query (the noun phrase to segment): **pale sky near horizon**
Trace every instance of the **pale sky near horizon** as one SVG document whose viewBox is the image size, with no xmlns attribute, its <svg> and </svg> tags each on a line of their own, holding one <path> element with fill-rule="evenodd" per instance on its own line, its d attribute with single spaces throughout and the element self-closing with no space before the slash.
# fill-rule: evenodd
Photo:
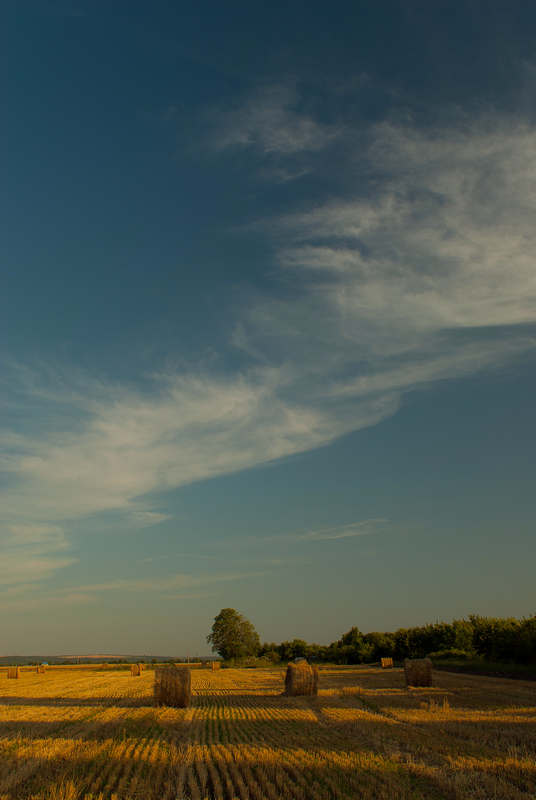
<svg viewBox="0 0 536 800">
<path fill-rule="evenodd" d="M 536 5 L 522 0 L 420 0 L 367 2 L 106 0 L 2 0 L 4 125 L 1 141 L 2 162 L 0 550 L 0 654 L 82 652 L 209 654 L 205 639 L 220 608 L 233 607 L 251 619 L 262 640 L 306 639 L 327 645 L 355 624 L 362 630 L 387 630 L 475 614 L 520 617 L 536 614 L 534 500 L 536 357 L 536 139 L 534 93 L 536 78 Z"/>
</svg>

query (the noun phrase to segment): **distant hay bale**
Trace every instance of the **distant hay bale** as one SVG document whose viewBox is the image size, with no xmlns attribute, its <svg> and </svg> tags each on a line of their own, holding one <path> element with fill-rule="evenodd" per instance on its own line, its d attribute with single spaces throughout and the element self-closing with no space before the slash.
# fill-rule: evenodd
<svg viewBox="0 0 536 800">
<path fill-rule="evenodd" d="M 220 663 L 218 662 L 212 662 L 212 670 L 220 670 Z"/>
<path fill-rule="evenodd" d="M 393 666 L 393 661 L 392 657 L 382 657 L 381 660 L 381 665 L 383 669 L 390 668 L 394 667 Z"/>
<path fill-rule="evenodd" d="M 134 676 L 140 676 L 141 674 L 141 669 L 139 664 L 132 664 L 131 667 L 131 675 Z"/>
<path fill-rule="evenodd" d="M 105 662 L 106 663 L 101 664 L 101 669 L 109 669 L 111 665 Z"/>
<path fill-rule="evenodd" d="M 189 666 L 174 666 L 176 667 L 158 668 L 155 669 L 154 696 L 155 701 L 158 706 L 167 706 L 177 708 L 188 708 L 191 696 L 191 674 Z"/>
<path fill-rule="evenodd" d="M 13 667 L 8 669 L 8 679 L 19 679 L 20 677 L 20 667 Z"/>
<path fill-rule="evenodd" d="M 38 666 L 37 667 L 37 674 L 45 674 L 46 670 L 45 666 L 44 665 L 40 665 Z"/>
<path fill-rule="evenodd" d="M 318 692 L 318 668 L 309 666 L 305 661 L 295 664 L 288 664 L 285 680 L 285 687 L 284 696 L 299 696 L 303 695 L 316 697 Z"/>
<path fill-rule="evenodd" d="M 423 659 L 405 659 L 404 664 L 404 669 L 406 681 L 406 686 L 421 687 L 428 687 L 432 686 L 432 662 L 427 658 Z"/>
</svg>

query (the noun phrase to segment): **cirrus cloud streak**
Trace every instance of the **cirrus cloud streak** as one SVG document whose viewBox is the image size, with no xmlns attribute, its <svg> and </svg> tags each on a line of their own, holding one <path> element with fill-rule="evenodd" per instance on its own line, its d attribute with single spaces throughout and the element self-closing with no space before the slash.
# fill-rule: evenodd
<svg viewBox="0 0 536 800">
<path fill-rule="evenodd" d="M 234 346 L 245 352 L 244 368 L 229 376 L 205 370 L 154 375 L 151 390 L 108 384 L 86 375 L 46 383 L 28 379 L 19 388 L 19 402 L 40 410 L 41 427 L 14 425 L 3 431 L 0 467 L 10 478 L 2 494 L 6 531 L 22 548 L 41 547 L 40 553 L 26 551 L 28 570 L 37 576 L 73 562 L 53 553 L 62 537 L 62 522 L 110 511 L 123 513 L 136 528 L 166 520 L 151 497 L 187 484 L 263 464 L 323 445 L 347 432 L 377 423 L 397 410 L 403 393 L 444 379 L 470 375 L 533 356 L 536 339 L 536 273 L 534 268 L 536 193 L 536 136 L 533 128 L 521 120 L 489 118 L 458 122 L 449 129 L 423 131 L 408 125 L 382 124 L 368 131 L 368 150 L 356 152 L 348 168 L 377 176 L 366 195 L 337 197 L 257 223 L 249 232 L 269 238 L 282 271 L 295 277 L 292 297 L 256 297 L 237 322 Z M 276 152 L 296 159 L 302 151 L 329 149 L 336 132 L 298 117 L 285 99 L 268 94 L 231 118 L 218 148 L 256 146 L 261 161 Z M 22 580 L 24 571 L 13 555 L 13 574 Z M 272 133 L 263 124 L 269 117 Z"/>
</svg>

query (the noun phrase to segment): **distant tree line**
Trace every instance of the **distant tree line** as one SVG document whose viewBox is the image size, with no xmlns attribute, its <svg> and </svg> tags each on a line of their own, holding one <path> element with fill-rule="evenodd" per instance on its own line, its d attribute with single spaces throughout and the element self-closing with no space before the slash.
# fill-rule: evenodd
<svg viewBox="0 0 536 800">
<path fill-rule="evenodd" d="M 451 623 L 440 622 L 407 628 L 400 628 L 394 632 L 376 632 L 362 633 L 357 627 L 353 627 L 338 640 L 327 646 L 309 643 L 300 639 L 279 643 L 262 643 L 256 654 L 275 662 L 292 660 L 298 657 L 320 661 L 342 664 L 374 663 L 382 657 L 393 657 L 396 661 L 408 658 L 423 658 L 434 653 L 438 657 L 479 657 L 487 660 L 531 664 L 536 663 L 536 616 L 519 620 L 512 618 L 498 618 L 470 615 L 468 619 L 455 620 Z"/>
</svg>

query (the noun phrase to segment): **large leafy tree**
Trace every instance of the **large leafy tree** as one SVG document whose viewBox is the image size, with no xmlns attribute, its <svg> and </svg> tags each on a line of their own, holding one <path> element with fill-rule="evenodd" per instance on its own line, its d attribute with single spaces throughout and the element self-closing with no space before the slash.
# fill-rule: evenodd
<svg viewBox="0 0 536 800">
<path fill-rule="evenodd" d="M 254 627 L 250 621 L 234 609 L 227 608 L 222 610 L 215 618 L 211 633 L 207 637 L 207 642 L 212 644 L 212 649 L 225 659 L 237 659 L 255 655 L 260 650 L 260 639 Z"/>
</svg>

